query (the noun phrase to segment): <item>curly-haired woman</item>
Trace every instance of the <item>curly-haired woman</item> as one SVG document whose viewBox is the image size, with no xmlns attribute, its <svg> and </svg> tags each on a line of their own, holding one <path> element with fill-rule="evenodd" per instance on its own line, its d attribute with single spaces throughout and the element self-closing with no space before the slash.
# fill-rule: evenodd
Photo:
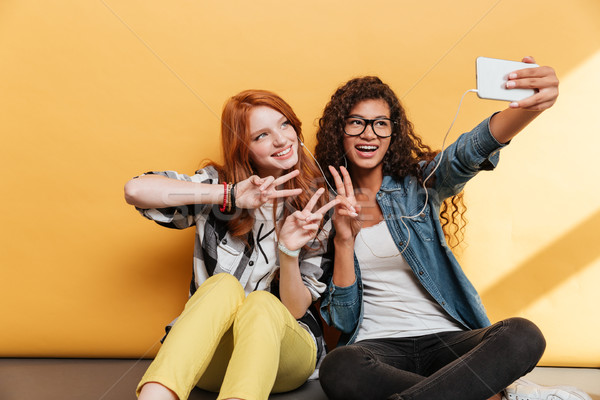
<svg viewBox="0 0 600 400">
<path fill-rule="evenodd" d="M 447 243 L 446 237 L 456 238 L 464 209 L 459 196 L 466 183 L 480 171 L 494 169 L 499 159 L 499 150 L 544 110 L 552 106 L 558 96 L 558 80 L 552 67 L 522 69 L 510 75 L 507 88 L 537 88 L 537 93 L 484 120 L 470 132 L 463 134 L 442 153 L 433 152 L 415 133 L 400 102 L 392 90 L 377 77 L 364 77 L 351 80 L 337 90 L 324 110 L 317 135 L 316 158 L 320 164 L 330 166 L 328 177 L 334 179 L 339 201 L 334 212 L 335 256 L 332 279 L 321 303 L 321 313 L 326 322 L 342 331 L 342 345 L 327 355 L 320 368 L 321 384 L 330 399 L 407 399 L 482 400 L 495 396 L 515 380 L 534 368 L 546 348 L 542 332 L 531 322 L 521 318 L 511 318 L 491 325 L 478 295 L 459 265 Z M 332 166 L 340 166 L 341 176 Z M 533 63 L 529 57 L 523 61 Z"/>
<path fill-rule="evenodd" d="M 277 95 L 267 91 L 249 90 L 232 97 L 225 105 L 222 117 L 222 133 L 223 165 L 211 164 L 189 176 L 170 171 L 148 173 L 129 181 L 125 187 L 126 201 L 138 208 L 143 215 L 164 226 L 181 229 L 196 225 L 193 275 L 189 299 L 184 310 L 170 329 L 162 347 L 138 386 L 139 399 L 186 399 L 195 385 L 204 389 L 219 392 L 219 399 L 267 399 L 270 392 L 288 391 L 298 387 L 312 374 L 324 348 L 320 324 L 309 308 L 326 288 L 323 278 L 325 266 L 330 264 L 325 255 L 328 226 L 323 226 L 322 217 L 338 200 L 325 204 L 321 197 L 324 190 L 313 183 L 318 171 L 299 145 L 302 135 L 300 122 L 289 105 Z"/>
</svg>

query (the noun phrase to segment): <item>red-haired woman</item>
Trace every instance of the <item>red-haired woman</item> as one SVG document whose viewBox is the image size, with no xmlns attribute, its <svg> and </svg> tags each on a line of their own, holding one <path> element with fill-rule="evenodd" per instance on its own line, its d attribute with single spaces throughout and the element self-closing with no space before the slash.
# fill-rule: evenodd
<svg viewBox="0 0 600 400">
<path fill-rule="evenodd" d="M 212 163 L 189 177 L 172 171 L 148 173 L 129 181 L 125 186 L 126 201 L 135 206 L 145 216 L 164 226 L 181 229 L 196 225 L 193 275 L 189 299 L 184 310 L 169 330 L 161 349 L 138 386 L 139 399 L 186 399 L 195 385 L 204 389 L 219 392 L 219 399 L 267 399 L 270 392 L 288 391 L 297 388 L 312 374 L 324 348 L 322 333 L 314 313 L 309 308 L 325 289 L 324 270 L 326 265 L 327 235 L 331 222 L 323 223 L 323 216 L 337 201 L 325 204 L 321 196 L 324 190 L 314 184 L 317 171 L 300 146 L 302 135 L 300 122 L 289 105 L 277 95 L 267 91 L 249 90 L 234 96 L 226 103 L 222 116 L 223 166 Z"/>
</svg>

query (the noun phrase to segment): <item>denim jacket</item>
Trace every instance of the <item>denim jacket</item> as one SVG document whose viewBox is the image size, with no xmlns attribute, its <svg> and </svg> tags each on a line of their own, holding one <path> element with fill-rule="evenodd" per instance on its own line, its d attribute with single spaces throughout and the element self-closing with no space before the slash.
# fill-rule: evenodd
<svg viewBox="0 0 600 400">
<path fill-rule="evenodd" d="M 499 151 L 503 146 L 490 134 L 489 117 L 469 132 L 463 134 L 436 159 L 441 164 L 436 171 L 434 185 L 428 189 L 429 198 L 425 206 L 425 190 L 415 177 L 409 176 L 398 179 L 388 176 L 384 177 L 376 198 L 393 239 L 417 278 L 423 286 L 447 313 L 468 330 L 489 326 L 490 322 L 477 292 L 464 273 L 446 242 L 439 218 L 440 206 L 444 199 L 459 193 L 468 181 L 480 171 L 494 169 L 499 159 Z M 321 302 L 321 314 L 326 323 L 342 331 L 339 345 L 354 343 L 363 315 L 363 288 L 358 260 L 354 255 L 356 281 L 349 287 L 338 287 L 330 280 Z M 431 172 L 434 162 L 425 167 L 425 177 Z M 415 219 L 402 219 L 398 216 L 411 216 L 421 212 Z"/>
</svg>

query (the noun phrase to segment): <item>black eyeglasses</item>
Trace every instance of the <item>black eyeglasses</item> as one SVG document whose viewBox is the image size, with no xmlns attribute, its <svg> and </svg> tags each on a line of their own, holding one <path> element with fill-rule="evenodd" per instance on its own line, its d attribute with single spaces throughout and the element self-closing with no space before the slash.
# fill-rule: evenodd
<svg viewBox="0 0 600 400">
<path fill-rule="evenodd" d="M 395 122 L 388 118 L 365 119 L 365 118 L 352 116 L 345 118 L 344 129 L 345 134 L 349 136 L 360 136 L 366 129 L 370 125 L 375 135 L 381 138 L 386 138 L 391 136 L 392 132 L 392 127 Z"/>
</svg>

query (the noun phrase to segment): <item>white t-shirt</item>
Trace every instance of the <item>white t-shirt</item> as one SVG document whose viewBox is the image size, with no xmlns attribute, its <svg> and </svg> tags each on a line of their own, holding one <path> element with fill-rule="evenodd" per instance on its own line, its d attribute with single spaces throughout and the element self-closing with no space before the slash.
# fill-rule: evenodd
<svg viewBox="0 0 600 400">
<path fill-rule="evenodd" d="M 355 241 L 355 253 L 360 265 L 363 285 L 364 314 L 356 341 L 367 339 L 384 338 L 412 337 L 447 331 L 459 331 L 463 328 L 451 317 L 442 308 L 423 287 L 395 245 L 384 220 L 378 224 L 371 227 L 361 229 Z"/>
</svg>

